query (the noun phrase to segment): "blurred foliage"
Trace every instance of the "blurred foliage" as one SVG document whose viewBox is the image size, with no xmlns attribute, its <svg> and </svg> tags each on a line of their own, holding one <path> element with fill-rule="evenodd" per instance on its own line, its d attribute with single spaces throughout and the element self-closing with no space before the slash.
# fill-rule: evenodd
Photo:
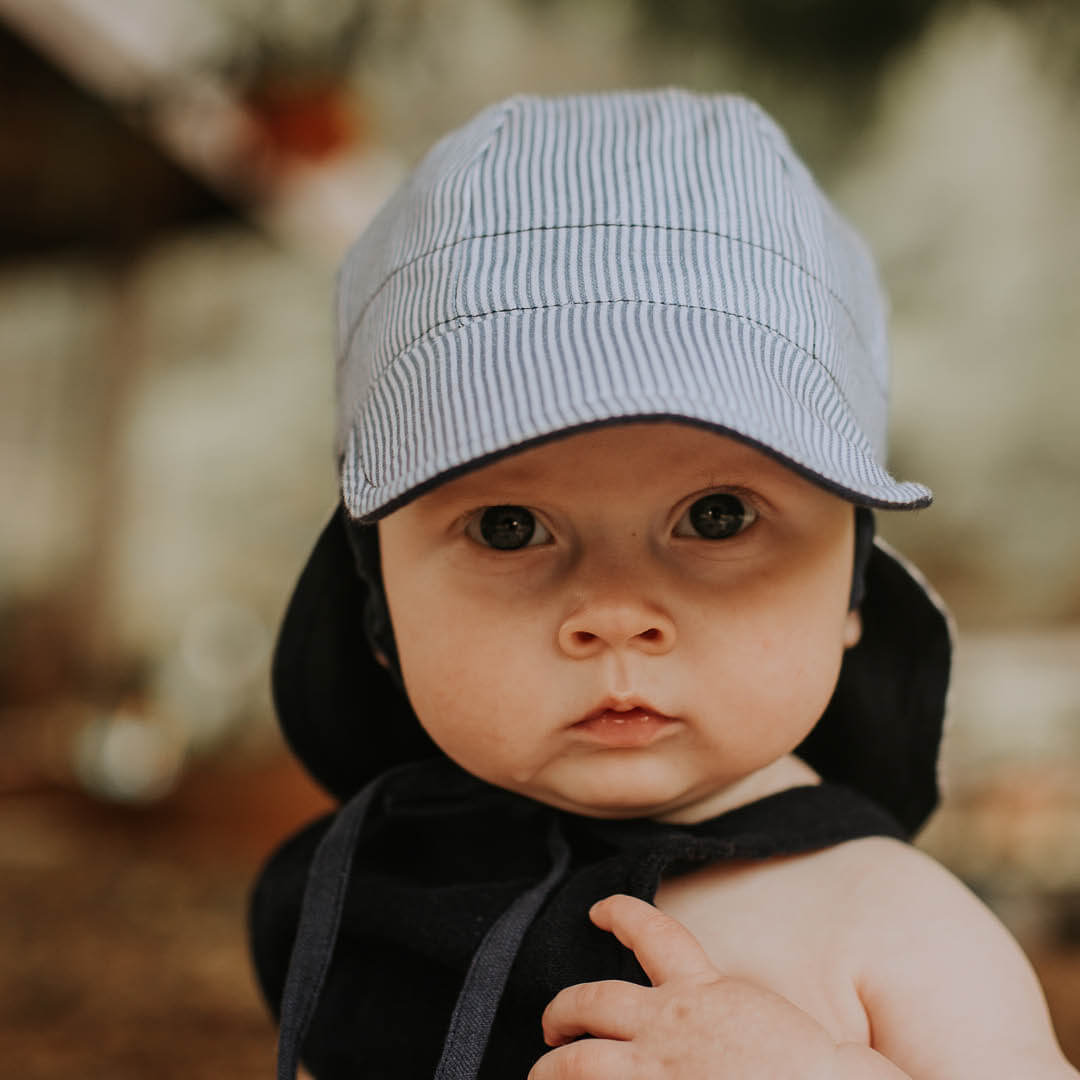
<svg viewBox="0 0 1080 1080">
<path fill-rule="evenodd" d="M 816 70 L 830 77 L 874 74 L 908 47 L 915 45 L 936 18 L 949 13 L 969 13 L 980 8 L 999 8 L 1020 17 L 1054 56 L 1053 66 L 1080 78 L 1080 6 L 1070 0 L 838 0 L 633 0 L 643 37 L 691 41 L 702 37 L 752 51 L 773 65 L 791 65 L 806 71 Z M 554 14 L 567 0 L 517 0 L 525 7 Z M 610 7 L 610 0 L 577 0 L 576 6 Z"/>
<path fill-rule="evenodd" d="M 769 56 L 772 63 L 793 64 L 806 69 L 820 68 L 830 72 L 860 73 L 877 71 L 892 54 L 918 39 L 932 17 L 947 0 L 807 0 L 635 0 L 649 33 L 665 33 L 688 37 L 703 35 L 719 40 L 736 38 L 742 46 Z"/>
<path fill-rule="evenodd" d="M 378 10 L 387 6 L 377 0 L 321 0 L 318 5 L 287 0 L 216 0 L 227 27 L 220 67 L 231 83 L 243 87 L 259 86 L 269 83 L 300 83 L 338 81 L 363 56 Z"/>
<path fill-rule="evenodd" d="M 198 29 L 182 52 L 193 76 L 208 75 L 232 87 L 262 120 L 275 145 L 329 154 L 352 138 L 379 137 L 411 156 L 480 103 L 509 91 L 506 81 L 515 76 L 521 89 L 583 88 L 579 59 L 549 42 L 551 57 L 542 59 L 545 35 L 558 24 L 591 43 L 601 83 L 620 69 L 627 85 L 676 80 L 700 87 L 738 87 L 785 117 L 800 150 L 828 184 L 876 116 L 884 78 L 941 17 L 983 10 L 1008 11 L 1038 50 L 1045 75 L 1076 90 L 1080 85 L 1080 5 L 1063 0 L 659 0 L 465 0 L 454 10 L 434 0 L 326 0 L 316 6 L 296 0 L 198 0 L 185 9 Z M 0 254 L 67 246 L 125 249 L 163 228 L 226 214 L 223 203 L 133 132 L 126 118 L 85 92 L 13 34 L 0 27 Z M 491 34 L 490 46 L 477 48 L 476 37 Z M 351 89 L 348 104 L 334 90 Z M 368 104 L 373 86 L 384 95 Z M 391 77 L 401 85 L 386 96 Z M 551 75 L 541 86 L 539 70 Z"/>
</svg>

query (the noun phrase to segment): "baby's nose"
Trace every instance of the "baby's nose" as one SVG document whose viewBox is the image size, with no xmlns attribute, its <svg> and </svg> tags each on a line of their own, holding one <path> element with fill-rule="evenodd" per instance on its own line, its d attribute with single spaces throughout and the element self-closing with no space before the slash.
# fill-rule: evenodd
<svg viewBox="0 0 1080 1080">
<path fill-rule="evenodd" d="M 663 655 L 674 646 L 676 634 L 674 622 L 667 614 L 648 605 L 624 602 L 602 602 L 582 605 L 567 617 L 559 628 L 558 641 L 560 649 L 571 658 L 587 658 L 607 648 L 629 648 L 651 655 Z"/>
</svg>

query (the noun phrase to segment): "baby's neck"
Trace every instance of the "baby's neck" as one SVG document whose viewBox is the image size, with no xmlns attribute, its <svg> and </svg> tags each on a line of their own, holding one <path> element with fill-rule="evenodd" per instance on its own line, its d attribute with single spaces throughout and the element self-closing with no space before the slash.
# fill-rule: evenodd
<svg viewBox="0 0 1080 1080">
<path fill-rule="evenodd" d="M 678 824 L 690 824 L 705 820 L 765 797 L 793 787 L 819 784 L 821 779 L 814 769 L 796 756 L 789 754 L 717 792 L 711 797 L 694 805 L 693 810 L 684 816 L 678 811 L 660 816 L 658 820 Z"/>
</svg>

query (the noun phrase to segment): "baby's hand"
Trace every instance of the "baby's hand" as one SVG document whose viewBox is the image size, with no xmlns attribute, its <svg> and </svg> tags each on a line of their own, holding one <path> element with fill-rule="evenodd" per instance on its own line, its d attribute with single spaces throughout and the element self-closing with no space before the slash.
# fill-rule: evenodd
<svg viewBox="0 0 1080 1080">
<path fill-rule="evenodd" d="M 806 1080 L 844 1076 L 897 1077 L 903 1075 L 878 1055 L 860 1046 L 854 1056 L 838 1046 L 819 1023 L 785 998 L 744 979 L 726 977 L 714 967 L 693 935 L 680 923 L 645 902 L 617 894 L 594 905 L 589 916 L 599 928 L 610 931 L 634 953 L 653 985 L 649 988 L 615 980 L 575 985 L 562 990 L 549 1004 L 542 1018 L 545 1041 L 556 1048 L 543 1056 L 529 1073 L 529 1080 L 707 1080 L 795 1077 Z"/>
</svg>

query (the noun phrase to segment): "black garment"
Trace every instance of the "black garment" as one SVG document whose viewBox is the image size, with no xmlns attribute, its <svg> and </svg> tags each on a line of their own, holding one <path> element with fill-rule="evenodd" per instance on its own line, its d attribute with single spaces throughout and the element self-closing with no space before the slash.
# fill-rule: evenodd
<svg viewBox="0 0 1080 1080">
<path fill-rule="evenodd" d="M 572 853 L 569 871 L 526 934 L 500 1005 L 480 1074 L 481 1080 L 521 1080 L 545 1049 L 539 1024 L 543 1008 L 563 986 L 610 977 L 648 984 L 632 953 L 587 920 L 590 904 L 617 891 L 652 900 L 662 875 L 720 860 L 751 859 L 809 851 L 867 835 L 903 836 L 904 830 L 886 812 L 853 791 L 832 785 L 793 788 L 693 826 L 668 826 L 646 820 L 604 821 L 563 813 L 482 783 L 441 759 L 405 771 L 386 785 L 365 824 L 349 884 L 336 953 L 309 1036 L 304 1061 L 318 1080 L 430 1080 L 442 1050 L 447 1025 L 467 967 L 487 928 L 506 907 L 549 869 L 545 835 L 555 817 Z M 330 821 L 326 818 L 299 833 L 276 853 L 261 877 L 251 908 L 259 979 L 269 1001 L 279 1003 L 311 853 Z"/>
</svg>

